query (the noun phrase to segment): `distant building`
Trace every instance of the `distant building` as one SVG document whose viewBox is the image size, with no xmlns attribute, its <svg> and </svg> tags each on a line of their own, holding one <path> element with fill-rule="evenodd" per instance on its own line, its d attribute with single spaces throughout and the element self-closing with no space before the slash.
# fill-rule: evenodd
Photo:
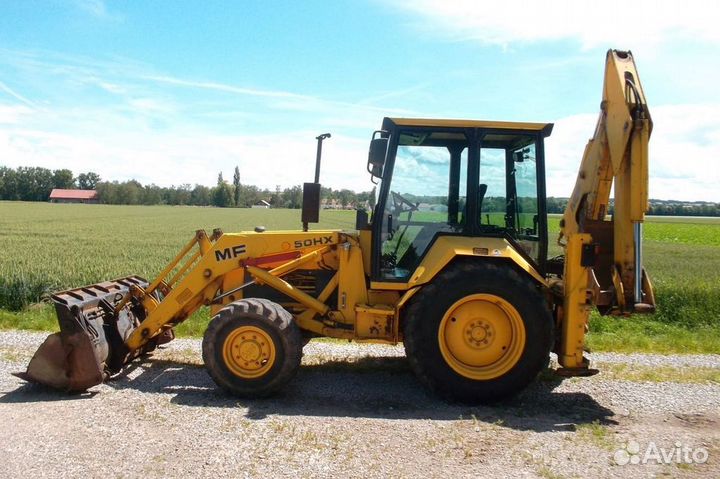
<svg viewBox="0 0 720 479">
<path fill-rule="evenodd" d="M 356 202 L 350 202 L 343 206 L 341 201 L 337 199 L 329 199 L 325 198 L 321 200 L 321 209 L 338 209 L 353 210 L 357 208 Z"/>
<path fill-rule="evenodd" d="M 324 198 L 321 201 L 321 205 L 322 209 L 339 209 L 341 206 L 338 200 L 334 199 L 330 199 Z"/>
<path fill-rule="evenodd" d="M 252 208 L 263 208 L 267 209 L 271 207 L 270 203 L 264 200 L 260 200 L 260 201 L 253 205 L 252 204 Z"/>
<path fill-rule="evenodd" d="M 49 199 L 52 203 L 88 203 L 93 204 L 98 203 L 97 192 L 93 190 L 63 189 L 52 189 Z"/>
<path fill-rule="evenodd" d="M 418 210 L 428 212 L 428 211 L 435 212 L 443 212 L 443 213 L 447 212 L 447 205 L 438 204 L 420 203 L 417 206 Z"/>
</svg>

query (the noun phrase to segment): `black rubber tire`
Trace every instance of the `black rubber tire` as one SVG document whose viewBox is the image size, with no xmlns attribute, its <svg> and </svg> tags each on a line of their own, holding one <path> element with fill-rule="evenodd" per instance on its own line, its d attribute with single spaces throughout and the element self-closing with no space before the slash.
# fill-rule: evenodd
<svg viewBox="0 0 720 479">
<path fill-rule="evenodd" d="M 301 333 L 291 314 L 281 306 L 266 299 L 252 298 L 233 302 L 221 309 L 212 319 L 204 335 L 202 345 L 202 354 L 206 369 L 217 385 L 236 396 L 251 398 L 265 397 L 279 390 L 293 378 L 300 365 L 302 354 L 302 338 Z M 265 331 L 272 338 L 276 353 L 275 362 L 265 375 L 255 378 L 243 378 L 233 373 L 224 362 L 222 348 L 227 336 L 239 327 L 248 325 L 258 327 Z"/>
<path fill-rule="evenodd" d="M 432 391 L 448 400 L 471 404 L 495 402 L 513 396 L 531 383 L 547 363 L 553 341 L 553 320 L 546 301 L 538 287 L 531 279 L 521 276 L 510 265 L 462 262 L 452 265 L 421 290 L 412 298 L 404 316 L 404 346 L 410 365 L 420 381 Z M 511 369 L 501 376 L 488 380 L 474 380 L 457 373 L 444 359 L 440 350 L 438 335 L 440 324 L 447 310 L 457 301 L 466 296 L 478 293 L 486 293 L 498 296 L 512 304 L 521 316 L 526 332 L 526 340 L 521 357 Z"/>
</svg>

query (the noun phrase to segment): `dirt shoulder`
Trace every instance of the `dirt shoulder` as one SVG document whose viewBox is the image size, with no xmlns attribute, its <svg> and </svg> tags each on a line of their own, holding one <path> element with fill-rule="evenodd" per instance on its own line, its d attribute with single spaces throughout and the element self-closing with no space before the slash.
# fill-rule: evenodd
<svg viewBox="0 0 720 479">
<path fill-rule="evenodd" d="M 0 477 L 88 476 L 159 477 L 213 476 L 372 477 L 625 477 L 720 477 L 720 386 L 713 371 L 720 370 L 720 356 L 596 355 L 592 358 L 612 372 L 592 377 L 557 381 L 545 376 L 521 395 L 503 405 L 475 407 L 447 404 L 427 394 L 410 372 L 401 348 L 322 342 L 308 344 L 300 373 L 280 396 L 265 400 L 240 400 L 219 392 L 200 364 L 199 340 L 179 340 L 151 358 L 136 362 L 118 377 L 84 395 L 67 396 L 21 381 L 9 373 L 22 370 L 45 334 L 1 331 L 0 335 Z M 704 464 L 684 463 L 685 447 L 691 460 L 708 453 Z M 617 465 L 636 456 L 641 464 Z M 655 450 L 670 460 L 653 460 Z M 696 368 L 704 374 L 687 374 Z"/>
</svg>

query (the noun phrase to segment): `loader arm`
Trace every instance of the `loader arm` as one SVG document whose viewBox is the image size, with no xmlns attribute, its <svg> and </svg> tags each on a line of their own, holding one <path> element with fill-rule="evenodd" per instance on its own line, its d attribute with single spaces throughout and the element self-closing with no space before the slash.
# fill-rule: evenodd
<svg viewBox="0 0 720 479">
<path fill-rule="evenodd" d="M 280 277 L 301 267 L 335 260 L 335 246 L 340 242 L 340 234 L 336 231 L 277 234 L 224 234 L 218 230 L 209 238 L 202 229 L 146 289 L 136 285 L 132 289 L 133 300 L 141 304 L 147 315 L 127 339 L 125 344 L 131 352 L 142 348 L 148 341 L 183 321 L 202 306 L 222 306 L 241 296 L 244 288 L 253 284 L 265 284 L 293 299 L 307 310 L 324 315 L 331 309 L 324 302 L 288 284 Z M 316 320 L 314 325 L 305 324 L 309 329 L 322 332 L 323 324 Z M 293 243 L 303 244 L 302 249 L 293 249 Z M 173 271 L 177 271 L 171 279 L 166 279 Z M 159 301 L 156 289 L 162 293 Z M 337 284 L 337 277 L 330 284 Z M 342 241 L 350 241 L 345 235 Z"/>
<path fill-rule="evenodd" d="M 624 314 L 653 312 L 655 305 L 651 284 L 642 266 L 642 225 L 648 206 L 648 145 L 652 127 L 652 122 L 643 91 L 631 52 L 612 50 L 607 52 L 601 109 L 593 137 L 587 142 L 574 189 L 561 220 L 559 242 L 565 250 L 563 276 L 562 340 L 560 359 L 561 364 L 569 368 L 580 368 L 587 364 L 582 355 L 584 335 L 590 310 L 594 305 L 603 314 Z M 606 219 L 609 209 L 611 187 L 614 187 L 614 211 L 611 219 Z"/>
</svg>

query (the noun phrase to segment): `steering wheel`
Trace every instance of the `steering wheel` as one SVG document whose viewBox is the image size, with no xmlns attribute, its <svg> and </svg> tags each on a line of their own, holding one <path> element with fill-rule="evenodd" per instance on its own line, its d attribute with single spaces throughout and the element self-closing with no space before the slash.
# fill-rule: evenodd
<svg viewBox="0 0 720 479">
<path fill-rule="evenodd" d="M 398 193 L 391 190 L 392 199 L 393 203 L 393 210 L 395 214 L 399 216 L 402 213 L 407 211 L 412 212 L 418 210 L 418 205 L 412 202 Z"/>
</svg>

